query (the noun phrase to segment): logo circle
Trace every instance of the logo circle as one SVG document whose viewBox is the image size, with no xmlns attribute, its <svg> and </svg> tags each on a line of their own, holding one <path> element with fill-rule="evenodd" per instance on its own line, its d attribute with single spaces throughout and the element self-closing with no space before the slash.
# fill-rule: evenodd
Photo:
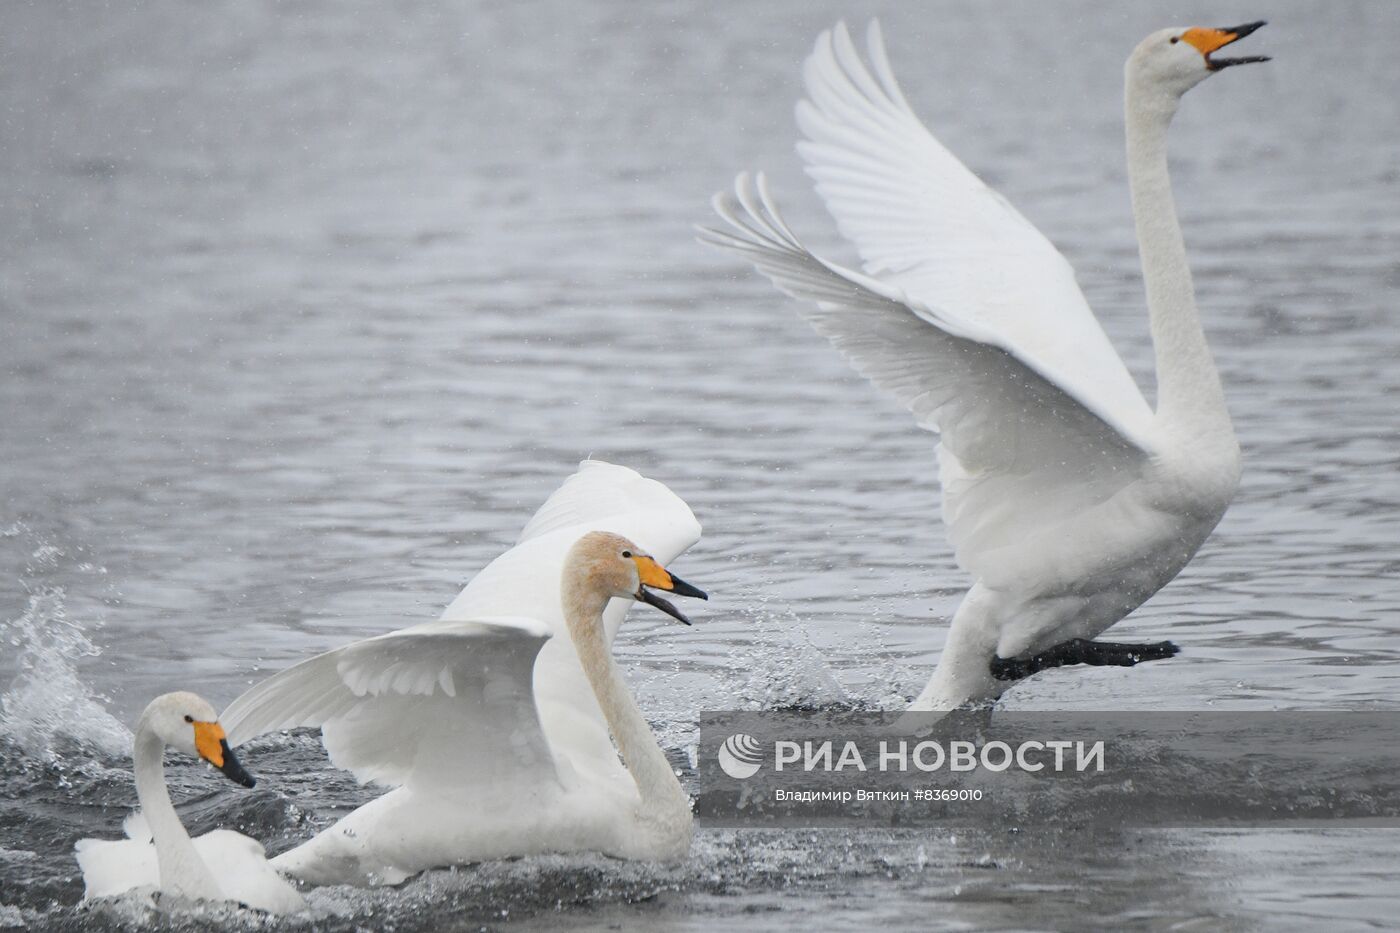
<svg viewBox="0 0 1400 933">
<path fill-rule="evenodd" d="M 761 767 L 762 755 L 760 743 L 749 734 L 739 733 L 730 736 L 720 747 L 717 756 L 721 769 L 732 778 L 740 780 L 749 778 L 756 774 Z"/>
</svg>

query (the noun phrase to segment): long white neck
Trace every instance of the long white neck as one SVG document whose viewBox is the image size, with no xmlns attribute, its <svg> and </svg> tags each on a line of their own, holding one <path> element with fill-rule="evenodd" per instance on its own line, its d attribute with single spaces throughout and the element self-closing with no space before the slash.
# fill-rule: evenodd
<svg viewBox="0 0 1400 933">
<path fill-rule="evenodd" d="M 1157 88 L 1142 85 L 1129 73 L 1125 98 L 1128 168 L 1134 215 L 1144 276 L 1157 367 L 1157 416 L 1163 426 L 1186 428 L 1201 439 L 1233 441 L 1234 437 L 1218 373 L 1200 322 L 1182 234 L 1176 214 L 1168 171 L 1166 136 L 1178 100 Z"/>
<path fill-rule="evenodd" d="M 223 899 L 221 889 L 207 866 L 200 857 L 172 804 L 164 778 L 163 759 L 164 743 L 143 717 L 137 728 L 133 752 L 136 789 L 142 812 L 151 832 L 156 852 L 161 892 L 197 899 Z"/>
<path fill-rule="evenodd" d="M 579 658 L 625 764 L 638 788 L 642 811 L 650 815 L 683 822 L 688 831 L 690 819 L 689 800 L 620 673 L 604 638 L 602 615 L 610 598 L 585 591 L 584 587 L 566 587 L 564 598 L 565 617 Z"/>
</svg>

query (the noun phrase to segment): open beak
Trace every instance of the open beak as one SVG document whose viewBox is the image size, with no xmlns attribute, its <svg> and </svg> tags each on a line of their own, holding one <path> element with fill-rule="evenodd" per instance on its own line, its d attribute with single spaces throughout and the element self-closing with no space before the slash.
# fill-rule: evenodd
<svg viewBox="0 0 1400 933">
<path fill-rule="evenodd" d="M 220 741 L 223 761 L 222 765 L 216 766 L 218 770 L 231 780 L 247 789 L 255 786 L 256 780 L 242 766 L 228 745 L 226 739 Z"/>
<path fill-rule="evenodd" d="M 1267 21 L 1258 21 L 1237 26 L 1218 28 L 1191 28 L 1181 37 L 1199 50 L 1205 58 L 1208 70 L 1218 71 L 1231 66 L 1270 61 L 1270 56 L 1255 56 L 1220 58 L 1212 57 L 1212 53 L 1249 35 L 1265 25 Z"/>
<path fill-rule="evenodd" d="M 196 750 L 201 757 L 231 780 L 247 788 L 255 787 L 256 781 L 241 765 L 229 746 L 223 729 L 218 722 L 194 722 L 194 726 Z"/>
<path fill-rule="evenodd" d="M 640 585 L 634 598 L 657 608 L 686 625 L 692 624 L 685 614 L 667 600 L 654 593 L 651 588 L 663 590 L 678 595 L 708 600 L 707 593 L 671 574 L 649 557 L 638 555 L 632 558 L 638 567 Z"/>
</svg>

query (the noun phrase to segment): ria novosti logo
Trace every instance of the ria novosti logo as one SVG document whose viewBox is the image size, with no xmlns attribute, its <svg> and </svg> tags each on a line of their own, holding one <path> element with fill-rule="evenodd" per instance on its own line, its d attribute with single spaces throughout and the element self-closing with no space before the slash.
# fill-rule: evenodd
<svg viewBox="0 0 1400 933">
<path fill-rule="evenodd" d="M 980 743 L 964 740 L 941 741 L 867 740 L 863 743 L 853 740 L 796 741 L 780 740 L 772 742 L 772 770 L 777 776 L 790 772 L 856 773 L 963 772 L 979 770 L 996 773 L 1013 769 L 1025 772 L 1105 771 L 1105 740 L 1028 740 L 1013 746 L 999 739 Z M 721 744 L 716 755 L 722 771 L 733 779 L 744 780 L 755 776 L 763 766 L 767 750 L 761 741 L 748 733 L 733 733 Z"/>
<path fill-rule="evenodd" d="M 753 736 L 743 733 L 732 734 L 720 747 L 717 756 L 721 769 L 731 778 L 742 780 L 752 777 L 759 771 L 763 758 L 760 743 Z"/>
</svg>

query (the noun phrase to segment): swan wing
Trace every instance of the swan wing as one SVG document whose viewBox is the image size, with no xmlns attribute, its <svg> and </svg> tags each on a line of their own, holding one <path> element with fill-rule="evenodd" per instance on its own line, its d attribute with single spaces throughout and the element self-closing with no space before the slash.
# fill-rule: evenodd
<svg viewBox="0 0 1400 933">
<path fill-rule="evenodd" d="M 267 732 L 299 726 L 320 726 L 331 759 L 363 780 L 400 785 L 441 756 L 447 761 L 422 773 L 445 779 L 444 771 L 458 768 L 454 783 L 491 764 L 493 743 L 520 742 L 500 762 L 540 758 L 541 748 L 553 751 L 556 765 L 625 780 L 603 716 L 579 662 L 564 621 L 560 582 L 565 555 L 581 536 L 596 529 L 624 534 L 666 565 L 700 538 L 700 526 L 686 503 L 664 485 L 621 466 L 589 459 L 545 502 L 514 546 L 484 567 L 435 622 L 350 645 L 302 662 L 244 693 L 221 717 L 233 745 Z M 610 640 L 632 602 L 614 599 L 603 616 Z M 455 743 L 424 750 L 461 720 Z M 450 664 L 454 697 L 437 680 Z M 458 675 L 476 677 L 470 690 L 459 689 Z M 505 704 L 499 715 L 482 703 Z"/>
<path fill-rule="evenodd" d="M 604 777 L 624 779 L 604 718 L 580 664 L 564 621 L 560 583 L 563 564 L 569 549 L 584 534 L 596 530 L 623 534 L 667 566 L 700 539 L 701 527 L 687 503 L 665 485 L 624 466 L 588 459 L 551 495 L 526 525 L 515 546 L 497 558 L 477 574 L 443 613 L 443 620 L 518 611 L 546 623 L 557 636 L 544 647 L 535 668 L 535 698 L 550 746 L 574 767 Z M 615 598 L 604 613 L 604 628 L 609 645 L 634 602 Z"/>
<path fill-rule="evenodd" d="M 551 495 L 526 525 L 515 546 L 484 567 L 441 614 L 443 621 L 484 615 L 521 614 L 546 622 L 555 634 L 566 635 L 559 581 L 565 557 L 578 538 L 591 531 L 608 531 L 626 536 L 651 553 L 664 566 L 699 540 L 701 527 L 687 504 L 667 487 L 628 468 L 596 460 L 587 460 Z M 604 616 L 610 641 L 630 603 L 616 600 Z"/>
<path fill-rule="evenodd" d="M 803 69 L 807 96 L 797 107 L 797 119 L 805 139 L 797 145 L 808 172 L 843 236 L 857 248 L 867 274 L 894 286 L 924 306 L 944 309 L 995 331 L 1055 383 L 1080 398 L 1089 398 L 1121 423 L 1144 424 L 1152 419 L 1148 404 L 1092 312 L 1065 257 L 1000 194 L 983 183 L 925 128 L 901 92 L 888 61 L 878 22 L 872 21 L 868 34 L 869 67 L 862 60 L 843 22 L 821 34 Z"/>
<path fill-rule="evenodd" d="M 332 762 L 363 780 L 394 786 L 470 787 L 479 783 L 520 780 L 520 775 L 554 775 L 553 759 L 541 730 L 531 687 L 535 660 L 551 633 L 539 620 L 517 617 L 497 617 L 427 624 L 359 641 L 309 659 L 256 685 L 234 701 L 220 717 L 233 747 L 267 732 L 299 727 L 319 727 Z"/>
<path fill-rule="evenodd" d="M 997 573 L 1028 573 L 1055 556 L 1036 544 L 1035 531 L 1052 528 L 1063 517 L 1103 503 L 1140 475 L 1153 450 L 1146 434 L 1096 397 L 1084 395 L 1057 381 L 1045 367 L 984 323 L 955 316 L 909 296 L 897 286 L 823 260 L 802 245 L 782 220 L 760 174 L 756 180 L 740 175 L 733 196 L 717 195 L 714 206 L 731 230 L 701 229 L 701 239 L 739 254 L 790 296 L 813 304 L 801 313 L 867 378 L 899 399 L 923 427 L 940 433 L 944 482 L 944 516 L 960 564 L 981 579 L 994 580 Z M 1005 561 L 1007 549 L 1019 560 Z"/>
<path fill-rule="evenodd" d="M 684 501 L 661 482 L 644 477 L 632 469 L 603 461 L 590 459 L 581 462 L 577 471 L 555 490 L 521 531 L 518 544 L 559 530 L 615 520 L 620 516 L 640 516 L 634 525 L 642 524 L 647 529 L 641 533 L 656 539 L 646 543 L 658 560 L 671 560 L 699 540 L 700 526 Z"/>
<path fill-rule="evenodd" d="M 159 873 L 154 847 L 149 840 L 129 839 L 116 840 L 85 838 L 75 843 L 75 856 L 84 880 L 84 900 L 117 896 L 136 888 L 156 889 L 159 884 Z"/>
<path fill-rule="evenodd" d="M 586 458 L 529 520 L 514 547 L 482 568 L 442 613 L 441 619 L 467 619 L 482 615 L 526 615 L 547 623 L 556 635 L 567 635 L 559 581 L 568 550 L 589 531 L 611 531 L 634 540 L 664 565 L 674 560 L 700 539 L 700 524 L 683 499 L 654 479 L 649 479 L 630 468 Z M 630 603 L 616 600 L 605 614 L 610 642 Z"/>
<path fill-rule="evenodd" d="M 225 897 L 251 908 L 275 914 L 297 913 L 306 907 L 304 899 L 268 862 L 264 847 L 257 840 L 232 830 L 216 829 L 194 839 L 193 844 L 201 859 L 211 868 Z"/>
<path fill-rule="evenodd" d="M 230 830 L 214 830 L 192 840 L 196 851 L 215 876 L 220 890 L 226 898 L 271 913 L 294 913 L 306 907 L 301 895 L 270 866 L 262 844 L 247 836 Z M 129 838 L 120 840 L 81 839 L 76 843 L 75 853 L 85 884 L 84 899 L 93 899 L 117 896 L 134 889 L 158 889 L 160 881 L 157 854 L 143 817 L 135 810 L 124 825 Z"/>
</svg>

